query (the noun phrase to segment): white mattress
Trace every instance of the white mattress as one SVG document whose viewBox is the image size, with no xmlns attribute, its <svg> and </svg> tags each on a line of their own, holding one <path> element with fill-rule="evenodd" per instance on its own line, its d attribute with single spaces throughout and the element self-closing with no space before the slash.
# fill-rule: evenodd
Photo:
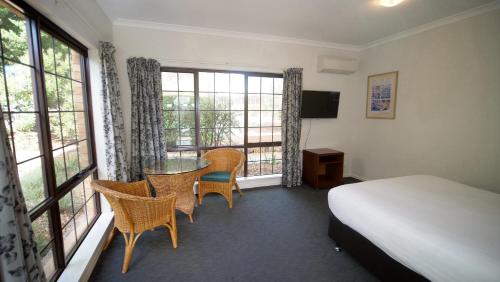
<svg viewBox="0 0 500 282">
<path fill-rule="evenodd" d="M 425 175 L 402 177 L 370 181 L 340 186 L 330 190 L 328 196 L 329 208 L 338 219 L 362 235 L 394 259 L 416 272 L 433 281 L 500 281 L 500 194 L 482 190 L 441 178 Z"/>
</svg>

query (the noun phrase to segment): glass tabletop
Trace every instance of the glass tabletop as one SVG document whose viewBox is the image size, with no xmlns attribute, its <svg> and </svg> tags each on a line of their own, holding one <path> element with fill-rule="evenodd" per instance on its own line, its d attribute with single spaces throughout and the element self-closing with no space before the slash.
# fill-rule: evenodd
<svg viewBox="0 0 500 282">
<path fill-rule="evenodd" d="M 207 167 L 211 162 L 203 158 L 172 158 L 174 159 L 169 159 L 163 162 L 155 162 L 147 165 L 144 169 L 144 174 L 149 175 L 169 175 L 190 172 L 202 169 Z"/>
</svg>

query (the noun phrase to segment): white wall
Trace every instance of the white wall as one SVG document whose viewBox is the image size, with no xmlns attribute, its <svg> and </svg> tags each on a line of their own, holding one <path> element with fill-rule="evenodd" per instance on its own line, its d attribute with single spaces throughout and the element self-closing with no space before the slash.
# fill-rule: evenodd
<svg viewBox="0 0 500 282">
<path fill-rule="evenodd" d="M 356 131 L 353 139 L 355 143 L 352 152 L 352 173 L 367 179 L 372 179 L 422 173 L 437 175 L 482 188 L 500 192 L 500 9 L 483 15 L 477 16 L 366 50 L 362 52 L 360 79 L 355 94 L 354 108 L 356 112 L 351 122 Z M 395 70 L 399 71 L 399 83 L 397 101 L 396 120 L 371 120 L 365 118 L 366 86 L 368 75 L 386 72 Z"/>
<path fill-rule="evenodd" d="M 311 134 L 307 146 L 311 148 L 316 147 L 329 147 L 347 152 L 345 168 L 345 174 L 349 173 L 350 163 L 349 154 L 352 150 L 350 147 L 352 134 L 348 133 L 352 130 L 351 120 L 353 103 L 354 87 L 358 80 L 355 74 L 350 76 L 317 73 L 317 55 L 357 56 L 357 53 L 327 48 L 312 47 L 303 45 L 236 38 L 180 32 L 149 28 L 115 25 L 113 33 L 114 43 L 117 48 L 116 58 L 118 66 L 123 101 L 127 140 L 130 140 L 130 110 L 131 98 L 127 72 L 126 59 L 133 56 L 140 56 L 158 59 L 163 66 L 187 67 L 216 69 L 273 72 L 280 73 L 284 69 L 290 67 L 304 67 L 304 77 L 303 88 L 310 90 L 341 90 L 341 99 L 338 119 L 313 120 Z M 303 125 L 302 141 L 304 142 L 309 123 L 307 120 Z"/>
</svg>

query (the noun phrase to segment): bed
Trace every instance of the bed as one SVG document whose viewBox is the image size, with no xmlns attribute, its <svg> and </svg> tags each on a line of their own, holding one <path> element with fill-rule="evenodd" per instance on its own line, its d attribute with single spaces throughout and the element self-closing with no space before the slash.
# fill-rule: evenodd
<svg viewBox="0 0 500 282">
<path fill-rule="evenodd" d="M 430 281 L 500 281 L 500 194 L 479 189 L 438 177 L 426 175 L 417 175 L 370 181 L 339 186 L 330 190 L 328 194 L 328 202 L 330 210 L 330 220 L 329 235 L 341 247 L 351 254 L 382 280 Z"/>
</svg>

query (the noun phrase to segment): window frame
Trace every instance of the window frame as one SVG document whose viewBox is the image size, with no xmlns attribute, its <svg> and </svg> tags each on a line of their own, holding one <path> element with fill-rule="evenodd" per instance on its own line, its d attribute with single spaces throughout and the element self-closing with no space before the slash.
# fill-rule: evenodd
<svg viewBox="0 0 500 282">
<path fill-rule="evenodd" d="M 284 78 L 282 73 L 255 72 L 249 71 L 228 70 L 197 68 L 190 68 L 161 66 L 161 72 L 190 73 L 194 74 L 195 124 L 195 145 L 170 148 L 172 152 L 192 151 L 196 151 L 199 158 L 201 155 L 201 151 L 213 149 L 222 147 L 239 149 L 243 149 L 246 160 L 244 163 L 243 172 L 243 176 L 248 177 L 248 149 L 253 148 L 271 147 L 272 148 L 281 146 L 282 141 L 260 142 L 249 143 L 248 140 L 248 93 L 248 78 L 252 76 L 259 77 L 280 78 Z M 201 146 L 200 127 L 200 104 L 199 77 L 200 72 L 205 72 L 231 74 L 240 74 L 244 75 L 244 80 L 245 86 L 244 93 L 244 125 L 241 127 L 244 128 L 244 140 L 243 145 L 208 146 Z M 258 110 L 261 114 L 262 109 Z"/>
<path fill-rule="evenodd" d="M 32 78 L 34 102 L 39 113 L 39 129 L 40 151 L 43 155 L 42 160 L 46 198 L 39 203 L 28 212 L 32 222 L 47 212 L 48 228 L 52 238 L 48 245 L 43 248 L 52 247 L 55 272 L 52 277 L 47 277 L 54 281 L 58 278 L 101 214 L 100 198 L 98 193 L 85 200 L 84 207 L 88 201 L 94 201 L 96 211 L 96 215 L 88 224 L 86 229 L 76 241 L 70 252 L 65 256 L 64 249 L 63 227 L 61 223 L 59 201 L 87 178 L 92 177 L 97 180 L 97 171 L 96 152 L 89 67 L 88 48 L 24 1 L 18 0 L 5 1 L 25 16 L 27 24 L 26 32 L 29 33 L 28 45 L 33 57 L 34 74 Z M 88 157 L 89 165 L 67 180 L 59 186 L 56 185 L 55 166 L 52 148 L 47 95 L 45 83 L 41 35 L 42 30 L 70 47 L 79 53 L 82 79 L 83 112 L 86 118 L 87 140 L 89 146 Z M 9 110 L 8 114 L 10 119 L 11 112 Z M 72 216 L 76 216 L 75 210 Z M 41 253 L 43 249 L 37 251 Z"/>
</svg>

